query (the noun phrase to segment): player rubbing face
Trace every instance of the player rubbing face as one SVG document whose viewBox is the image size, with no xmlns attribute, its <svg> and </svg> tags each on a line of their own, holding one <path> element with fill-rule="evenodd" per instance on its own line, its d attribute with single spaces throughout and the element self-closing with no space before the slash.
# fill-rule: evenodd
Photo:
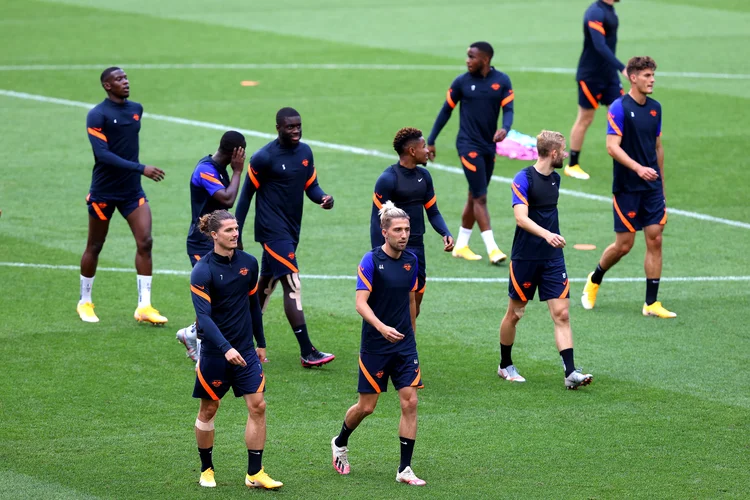
<svg viewBox="0 0 750 500">
<path fill-rule="evenodd" d="M 282 143 L 294 145 L 298 144 L 302 136 L 301 116 L 292 116 L 290 117 L 283 118 L 281 124 L 277 124 L 277 131 L 279 132 L 279 136 Z"/>
<path fill-rule="evenodd" d="M 649 68 L 643 70 L 634 72 L 634 74 L 629 74 L 629 78 L 634 88 L 640 93 L 645 95 L 652 94 L 655 80 L 655 71 Z"/>
<path fill-rule="evenodd" d="M 103 88 L 109 93 L 120 99 L 125 99 L 129 97 L 129 81 L 126 74 L 123 70 L 119 69 L 111 73 L 102 84 Z"/>
<path fill-rule="evenodd" d="M 237 248 L 238 236 L 239 234 L 237 221 L 234 218 L 221 221 L 221 225 L 217 231 L 212 231 L 211 235 L 214 241 L 216 247 L 228 252 Z"/>
<path fill-rule="evenodd" d="M 390 226 L 386 229 L 382 229 L 382 232 L 388 246 L 394 251 L 401 252 L 406 248 L 410 233 L 410 223 L 408 218 L 395 218 L 390 221 Z"/>
<path fill-rule="evenodd" d="M 466 63 L 468 72 L 472 74 L 480 74 L 489 66 L 490 62 L 488 55 L 482 52 L 477 47 L 470 47 L 467 52 L 467 56 Z"/>
</svg>

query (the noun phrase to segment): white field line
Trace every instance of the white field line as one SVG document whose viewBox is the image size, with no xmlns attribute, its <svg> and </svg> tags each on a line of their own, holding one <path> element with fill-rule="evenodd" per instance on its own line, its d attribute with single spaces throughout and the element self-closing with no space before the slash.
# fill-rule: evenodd
<svg viewBox="0 0 750 500">
<path fill-rule="evenodd" d="M 151 113 L 144 113 L 143 117 L 161 121 L 222 131 L 231 130 L 236 130 L 246 135 L 270 140 L 278 137 L 273 134 L 226 125 Z M 395 154 L 390 154 L 379 151 L 352 146 L 305 139 L 305 142 L 311 146 L 358 155 L 382 158 L 392 161 L 396 159 Z M 94 105 L 88 103 L 0 89 L 0 96 L 22 99 L 86 109 L 91 109 Z M 669 214 L 680 215 L 692 218 L 746 229 L 750 229 L 750 223 L 721 218 L 695 212 L 672 208 L 668 208 Z M 574 197 L 603 202 L 611 204 L 611 197 L 598 195 L 567 189 L 560 189 L 560 193 Z M 455 167 L 435 163 L 431 163 L 428 168 L 449 172 L 455 174 L 463 175 L 463 171 Z M 508 184 L 513 183 L 511 178 L 494 175 L 491 180 Z"/>
<path fill-rule="evenodd" d="M 453 65 L 420 65 L 374 64 L 320 63 L 315 64 L 299 63 L 285 63 L 281 64 L 265 63 L 239 63 L 233 64 L 195 63 L 165 63 L 163 64 L 120 64 L 119 66 L 127 70 L 183 70 L 187 69 L 202 70 L 335 70 L 396 71 L 451 71 L 458 72 L 465 71 L 465 66 Z M 0 71 L 70 71 L 93 70 L 100 71 L 112 64 L 104 64 L 38 65 L 0 65 Z M 750 74 L 658 71 L 658 76 L 674 78 L 710 79 L 745 80 L 750 79 Z M 573 68 L 551 67 L 511 67 L 501 68 L 507 72 L 561 74 L 575 74 L 577 70 Z"/>
<path fill-rule="evenodd" d="M 745 282 L 750 281 L 750 276 L 696 276 L 692 277 L 662 277 L 661 282 Z M 56 270 L 73 271 L 80 271 L 80 267 L 76 265 L 59 265 L 13 262 L 0 262 L 0 267 L 23 268 Z M 428 282 L 471 283 L 507 283 L 509 278 L 484 278 L 438 277 L 428 276 Z M 300 278 L 311 280 L 338 280 L 353 281 L 357 279 L 355 275 L 311 275 L 301 274 Z M 607 283 L 629 283 L 636 282 L 640 283 L 644 281 L 645 277 L 607 277 Z M 165 270 L 153 270 L 154 275 L 190 276 L 190 270 Z M 134 268 L 98 267 L 97 271 L 108 272 L 134 273 Z M 570 282 L 585 283 L 588 278 L 570 278 Z"/>
</svg>

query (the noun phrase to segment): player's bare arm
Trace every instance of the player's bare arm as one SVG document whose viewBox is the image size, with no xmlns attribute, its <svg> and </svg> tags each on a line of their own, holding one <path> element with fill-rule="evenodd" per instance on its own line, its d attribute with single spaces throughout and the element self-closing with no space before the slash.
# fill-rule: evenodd
<svg viewBox="0 0 750 500">
<path fill-rule="evenodd" d="M 368 301 L 370 294 L 369 290 L 357 290 L 356 295 L 356 310 L 363 318 L 366 321 L 380 332 L 385 339 L 392 343 L 398 342 L 404 338 L 404 335 L 397 331 L 396 329 L 386 325 L 380 321 L 369 306 Z M 412 321 L 414 322 L 416 310 L 412 314 Z"/>
<path fill-rule="evenodd" d="M 566 241 L 561 235 L 553 233 L 552 232 L 541 227 L 528 216 L 528 206 L 521 204 L 517 204 L 513 207 L 517 224 L 520 228 L 534 235 L 544 239 L 550 245 L 555 248 L 564 248 Z"/>
<path fill-rule="evenodd" d="M 662 180 L 662 188 L 664 192 L 665 200 L 666 198 L 665 186 L 664 167 L 664 152 L 661 137 L 657 137 L 656 142 L 656 147 L 657 161 L 659 169 L 659 174 Z"/>
<path fill-rule="evenodd" d="M 635 161 L 622 149 L 621 144 L 622 139 L 621 136 L 609 134 L 611 135 L 607 135 L 607 151 L 609 155 L 622 165 L 636 172 L 639 177 L 647 181 L 653 181 L 659 178 L 659 174 L 652 168 L 641 165 Z"/>
<path fill-rule="evenodd" d="M 416 321 L 417 315 L 416 296 L 416 292 L 410 292 L 410 312 L 412 327 L 415 335 L 416 333 Z"/>
</svg>

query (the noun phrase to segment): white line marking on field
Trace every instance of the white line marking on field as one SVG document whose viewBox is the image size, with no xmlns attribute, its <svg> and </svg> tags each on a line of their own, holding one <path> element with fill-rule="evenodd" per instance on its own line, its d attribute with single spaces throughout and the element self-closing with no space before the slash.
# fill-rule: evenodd
<svg viewBox="0 0 750 500">
<path fill-rule="evenodd" d="M 696 276 L 692 277 L 662 277 L 660 282 L 745 282 L 750 281 L 750 276 Z M 14 262 L 0 262 L 0 267 L 24 268 L 75 271 L 80 271 L 80 265 L 60 265 Z M 436 277 L 428 276 L 427 281 L 432 282 L 465 283 L 507 283 L 509 278 Z M 311 280 L 338 280 L 353 281 L 357 279 L 355 275 L 312 275 L 301 274 L 300 278 Z M 645 281 L 645 277 L 607 277 L 607 283 L 628 283 Z M 190 271 L 186 270 L 154 270 L 152 274 L 161 275 L 190 276 Z M 96 271 L 108 272 L 131 273 L 136 272 L 133 268 L 99 267 Z M 585 283 L 588 278 L 570 278 L 570 282 Z"/>
<path fill-rule="evenodd" d="M 278 135 L 258 131 L 240 128 L 227 125 L 207 122 L 151 113 L 144 113 L 143 117 L 161 121 L 222 131 L 231 130 L 236 130 L 246 135 L 270 140 L 275 139 Z M 379 151 L 351 146 L 306 139 L 307 145 L 364 156 L 383 158 L 393 162 L 396 158 L 395 154 L 390 154 Z M 0 89 L 0 95 L 14 98 L 88 109 L 92 109 L 94 105 L 88 103 L 39 95 Z M 750 229 L 750 223 L 721 218 L 705 214 L 673 208 L 668 208 L 669 214 L 680 215 L 692 218 L 746 229 Z M 603 196 L 566 189 L 560 189 L 560 193 L 579 198 L 603 202 L 611 204 L 612 200 L 611 196 Z M 431 163 L 428 168 L 449 172 L 455 174 L 463 175 L 463 171 L 455 167 L 435 163 Z M 513 183 L 511 178 L 494 175 L 491 180 L 508 184 Z"/>
<path fill-rule="evenodd" d="M 124 63 L 117 65 L 127 70 L 183 70 L 187 69 L 200 70 L 351 70 L 378 71 L 448 71 L 461 72 L 466 70 L 466 66 L 452 65 L 421 65 L 375 64 L 323 63 L 314 64 L 302 63 L 230 63 L 226 64 L 206 63 L 182 63 L 128 64 Z M 0 71 L 78 71 L 85 70 L 100 71 L 112 64 L 104 64 L 38 65 L 0 65 Z M 750 79 L 750 74 L 658 71 L 658 76 L 681 78 L 702 79 L 713 79 L 746 80 Z M 560 74 L 575 74 L 577 70 L 573 68 L 551 67 L 510 67 L 501 68 L 506 72 Z"/>
</svg>

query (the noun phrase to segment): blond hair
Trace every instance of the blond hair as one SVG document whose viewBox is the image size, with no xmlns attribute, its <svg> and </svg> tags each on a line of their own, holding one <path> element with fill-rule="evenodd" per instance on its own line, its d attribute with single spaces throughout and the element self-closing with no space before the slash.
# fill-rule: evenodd
<svg viewBox="0 0 750 500">
<path fill-rule="evenodd" d="M 395 205 L 391 200 L 384 202 L 378 213 L 380 220 L 380 225 L 382 229 L 389 229 L 392 220 L 394 219 L 401 218 L 410 219 L 409 215 L 403 210 L 395 206 Z"/>
<path fill-rule="evenodd" d="M 211 237 L 211 232 L 216 232 L 220 229 L 222 221 L 227 220 L 235 220 L 234 216 L 226 210 L 216 210 L 207 214 L 206 214 L 199 218 L 199 231 L 209 237 Z"/>
<path fill-rule="evenodd" d="M 549 156 L 552 151 L 556 149 L 565 142 L 565 137 L 559 132 L 546 130 L 542 130 L 537 137 L 537 150 L 539 158 L 545 158 Z"/>
</svg>

